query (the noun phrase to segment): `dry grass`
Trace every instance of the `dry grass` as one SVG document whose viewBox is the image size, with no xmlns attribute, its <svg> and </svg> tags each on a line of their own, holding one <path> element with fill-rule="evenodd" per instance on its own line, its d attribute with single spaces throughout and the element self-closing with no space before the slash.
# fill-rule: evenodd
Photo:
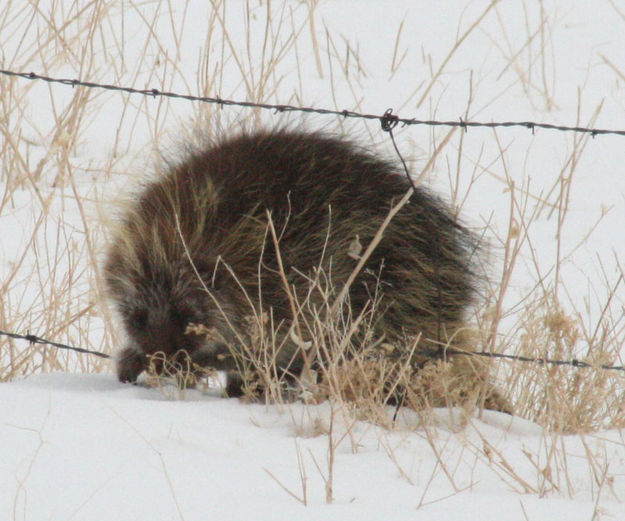
<svg viewBox="0 0 625 521">
<path fill-rule="evenodd" d="M 119 341 L 106 306 L 100 301 L 99 250 L 105 239 L 103 219 L 111 193 L 120 189 L 119 174 L 137 167 L 146 147 L 168 145 L 163 135 L 187 116 L 178 113 L 187 110 L 198 125 L 217 133 L 247 119 L 252 126 L 274 120 L 260 111 L 232 114 L 208 105 L 181 105 L 177 102 L 44 85 L 0 76 L 0 162 L 2 166 L 0 217 L 17 241 L 4 247 L 0 295 L 0 327 L 113 353 Z M 171 1 L 155 0 L 148 10 L 130 3 L 122 13 L 104 2 L 77 2 L 51 15 L 37 3 L 4 2 L 0 10 L 4 68 L 116 83 L 257 100 L 309 104 L 304 78 L 312 76 L 301 55 L 313 56 L 313 76 L 331 87 L 335 108 L 361 110 L 366 106 L 360 87 L 371 72 L 357 42 L 326 26 L 314 1 L 299 6 L 264 3 L 233 8 L 224 1 L 214 0 L 208 10 L 206 35 L 197 58 L 198 77 L 191 81 L 181 63 L 191 15 L 175 11 Z M 534 189 L 527 176 L 519 180 L 510 143 L 497 132 L 488 138 L 496 152 L 471 155 L 463 132 L 444 142 L 446 135 L 432 129 L 429 142 L 419 144 L 428 159 L 443 142 L 447 145 L 431 166 L 439 172 L 447 169 L 450 195 L 459 210 L 487 177 L 498 182 L 508 209 L 507 229 L 484 222 L 484 232 L 496 253 L 490 269 L 495 271 L 482 309 L 469 321 L 476 349 L 562 359 L 575 358 L 594 364 L 620 364 L 625 332 L 622 305 L 623 268 L 605 274 L 605 289 L 593 288 L 600 315 L 595 319 L 569 295 L 563 267 L 581 245 L 565 243 L 565 233 L 571 190 L 589 139 L 570 136 L 559 173 L 546 188 Z M 355 332 L 365 330 L 375 305 L 359 316 L 308 308 L 311 322 L 299 324 L 318 340 L 313 349 L 320 364 L 312 395 L 355 407 L 359 416 L 389 423 L 383 407 L 397 390 L 387 384 L 394 380 L 412 406 L 420 408 L 487 399 L 479 390 L 485 368 L 434 364 L 414 375 L 414 367 L 405 360 L 393 361 L 382 345 L 356 339 Z M 556 432 L 583 432 L 625 426 L 623 373 L 600 370 L 497 362 L 495 377 L 504 397 L 512 402 L 515 412 Z M 501 4 L 493 4 L 464 23 L 449 51 L 437 60 L 424 53 L 424 69 L 430 75 L 407 96 L 402 110 L 421 108 L 436 116 L 445 88 L 444 79 L 457 55 L 478 32 L 488 35 L 506 64 L 499 77 L 512 70 L 531 106 L 551 109 L 556 86 L 548 36 L 556 21 L 541 7 L 537 20 L 526 14 L 524 43 L 509 38 Z M 102 371 L 108 368 L 98 359 L 69 355 L 47 348 L 0 338 L 0 381 L 52 370 Z M 243 373 L 253 373 L 273 400 L 283 400 L 282 388 L 292 383 L 281 381 L 271 363 L 279 329 L 269 314 L 251 314 L 250 327 L 255 343 L 239 348 Z M 295 315 L 310 305 L 309 292 L 323 292 L 329 305 L 347 306 L 321 272 L 315 279 L 292 294 Z M 556 260 L 546 267 L 534 254 L 535 231 L 541 218 L 555 223 Z M 387 72 L 392 80 L 408 65 L 405 21 L 400 22 L 392 39 Z M 83 148 L 103 127 L 97 122 L 111 105 L 116 113 L 105 157 L 90 158 Z M 480 82 L 471 72 L 464 117 L 475 117 L 504 93 L 474 104 Z M 530 271 L 534 283 L 519 296 L 511 295 L 518 270 Z M 420 171 L 405 131 L 402 144 L 415 171 Z M 231 19 L 243 19 L 245 41 L 236 40 Z M 369 133 L 372 142 L 385 142 L 374 124 L 356 134 Z M 494 16 L 500 25 L 496 35 L 483 27 L 484 21 Z M 580 123 L 592 124 L 602 107 L 588 117 L 577 116 Z M 617 65 L 604 56 L 618 78 L 624 75 Z M 337 122 L 347 133 L 359 123 Z M 418 350 L 418 339 L 409 339 L 406 350 Z M 476 380 L 458 384 L 455 378 L 473 375 Z"/>
</svg>

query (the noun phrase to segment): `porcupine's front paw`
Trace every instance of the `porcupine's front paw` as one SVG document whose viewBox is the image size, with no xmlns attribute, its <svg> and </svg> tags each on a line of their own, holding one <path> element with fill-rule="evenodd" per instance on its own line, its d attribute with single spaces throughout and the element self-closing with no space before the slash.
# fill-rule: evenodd
<svg viewBox="0 0 625 521">
<path fill-rule="evenodd" d="M 125 383 L 135 383 L 140 373 L 144 371 L 147 367 L 147 360 L 144 354 L 131 347 L 127 347 L 118 354 L 117 361 L 117 375 L 120 382 Z"/>
</svg>

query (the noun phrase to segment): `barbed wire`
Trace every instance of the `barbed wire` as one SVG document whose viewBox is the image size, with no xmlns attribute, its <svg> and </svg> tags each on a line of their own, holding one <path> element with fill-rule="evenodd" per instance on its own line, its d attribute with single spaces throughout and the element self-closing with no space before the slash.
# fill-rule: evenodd
<svg viewBox="0 0 625 521">
<path fill-rule="evenodd" d="M 29 334 L 23 335 L 0 330 L 0 335 L 9 337 L 9 338 L 26 340 L 32 344 L 50 345 L 60 349 L 66 349 L 81 353 L 94 355 L 102 358 L 109 359 L 113 357 L 109 354 L 93 350 L 90 350 L 44 339 L 35 335 Z"/>
<path fill-rule="evenodd" d="M 446 346 L 442 351 L 445 356 L 449 355 L 454 356 L 477 356 L 521 362 L 528 362 L 542 365 L 569 366 L 579 368 L 590 368 L 606 370 L 625 371 L 625 367 L 606 364 L 595 365 L 578 359 L 562 360 L 552 359 L 545 357 L 533 357 L 481 351 L 466 351 Z M 29 334 L 23 335 L 0 330 L 0 335 L 12 338 L 25 340 L 32 344 L 45 344 L 53 346 L 57 348 L 70 350 L 81 353 L 94 355 L 102 358 L 109 359 L 114 358 L 110 354 L 68 345 L 44 339 L 35 335 Z M 440 359 L 441 350 L 421 349 L 416 353 L 434 359 Z"/>
<path fill-rule="evenodd" d="M 519 121 L 485 122 L 466 120 L 460 117 L 457 121 L 425 120 L 414 118 L 406 118 L 387 112 L 383 115 L 362 113 L 349 110 L 339 110 L 323 108 L 306 107 L 284 104 L 261 103 L 228 99 L 218 97 L 208 97 L 165 91 L 155 88 L 140 89 L 132 87 L 85 81 L 77 79 L 59 78 L 51 77 L 30 72 L 19 72 L 0 68 L 0 74 L 12 77 L 17 77 L 29 80 L 37 80 L 74 87 L 81 87 L 108 90 L 154 97 L 162 97 L 215 104 L 222 106 L 233 106 L 271 110 L 278 113 L 295 112 L 339 116 L 345 118 L 357 118 L 369 120 L 378 120 L 382 123 L 390 118 L 403 126 L 416 125 L 458 127 L 466 130 L 470 128 L 498 128 L 521 127 L 534 131 L 540 129 L 589 134 L 593 137 L 600 135 L 610 135 L 625 136 L 625 130 L 593 128 L 589 127 L 560 125 L 530 121 Z"/>
<path fill-rule="evenodd" d="M 441 349 L 444 355 L 459 356 L 477 356 L 521 362 L 529 362 L 541 365 L 568 366 L 579 368 L 591 368 L 607 370 L 625 371 L 625 367 L 606 364 L 593 364 L 577 359 L 564 360 L 552 359 L 545 357 L 532 357 L 520 355 L 515 355 L 482 351 L 467 351 L 445 346 Z M 441 354 L 441 350 L 420 350 L 419 353 L 434 358 L 440 358 Z"/>
</svg>

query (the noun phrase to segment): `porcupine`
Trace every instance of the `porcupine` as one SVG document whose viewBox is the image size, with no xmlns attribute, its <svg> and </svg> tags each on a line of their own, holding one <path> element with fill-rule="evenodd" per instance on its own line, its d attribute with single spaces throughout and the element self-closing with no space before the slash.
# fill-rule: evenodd
<svg viewBox="0 0 625 521">
<path fill-rule="evenodd" d="M 160 350 L 172 358 L 182 350 L 198 365 L 230 372 L 229 394 L 239 394 L 240 384 L 231 349 L 254 300 L 271 312 L 273 323 L 287 324 L 281 330 L 289 332 L 294 313 L 282 273 L 292 288 L 302 284 L 319 267 L 330 273 L 333 286 L 340 289 L 356 266 L 359 252 L 353 253 L 354 240 L 367 247 L 391 209 L 411 186 L 401 167 L 343 139 L 322 134 L 282 130 L 268 130 L 240 134 L 195 151 L 144 188 L 128 208 L 112 237 L 104 268 L 107 292 L 117 308 L 129 343 L 118 356 L 117 371 L 121 382 L 134 382 L 147 365 L 148 355 Z M 375 291 L 379 313 L 373 326 L 377 337 L 396 343 L 407 334 L 420 335 L 422 347 L 436 349 L 455 335 L 481 281 L 474 271 L 472 258 L 479 248 L 475 235 L 458 222 L 451 209 L 427 189 L 419 185 L 406 204 L 391 221 L 365 265 L 349 288 L 347 301 L 354 316 L 369 304 Z M 293 341 L 287 338 L 276 356 L 277 369 L 297 375 L 302 366 L 301 342 Z M 220 341 L 187 332 L 188 324 L 200 324 L 218 331 Z M 268 230 L 269 218 L 279 238 L 277 249 Z"/>
</svg>

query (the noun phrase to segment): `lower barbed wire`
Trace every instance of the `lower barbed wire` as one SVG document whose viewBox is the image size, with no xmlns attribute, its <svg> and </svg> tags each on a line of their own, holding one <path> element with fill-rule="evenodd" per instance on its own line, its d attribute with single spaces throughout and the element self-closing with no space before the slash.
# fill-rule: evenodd
<svg viewBox="0 0 625 521">
<path fill-rule="evenodd" d="M 535 357 L 478 351 L 467 351 L 449 346 L 445 346 L 441 349 L 429 349 L 423 348 L 416 350 L 413 354 L 420 355 L 434 360 L 439 359 L 444 359 L 447 355 L 452 356 L 472 356 L 485 357 L 520 362 L 535 363 L 541 365 L 569 366 L 577 368 L 590 368 L 606 370 L 625 371 L 625 366 L 621 366 L 605 364 L 594 364 L 577 359 L 562 360 L 552 359 L 545 357 Z M 92 355 L 107 359 L 115 358 L 111 354 L 69 345 L 48 340 L 29 333 L 23 335 L 0 330 L 0 336 L 4 336 L 15 339 L 25 340 L 32 344 L 50 345 L 57 348 L 71 350 L 80 353 Z M 401 350 L 396 350 L 386 355 L 390 359 L 401 357 Z"/>
</svg>

